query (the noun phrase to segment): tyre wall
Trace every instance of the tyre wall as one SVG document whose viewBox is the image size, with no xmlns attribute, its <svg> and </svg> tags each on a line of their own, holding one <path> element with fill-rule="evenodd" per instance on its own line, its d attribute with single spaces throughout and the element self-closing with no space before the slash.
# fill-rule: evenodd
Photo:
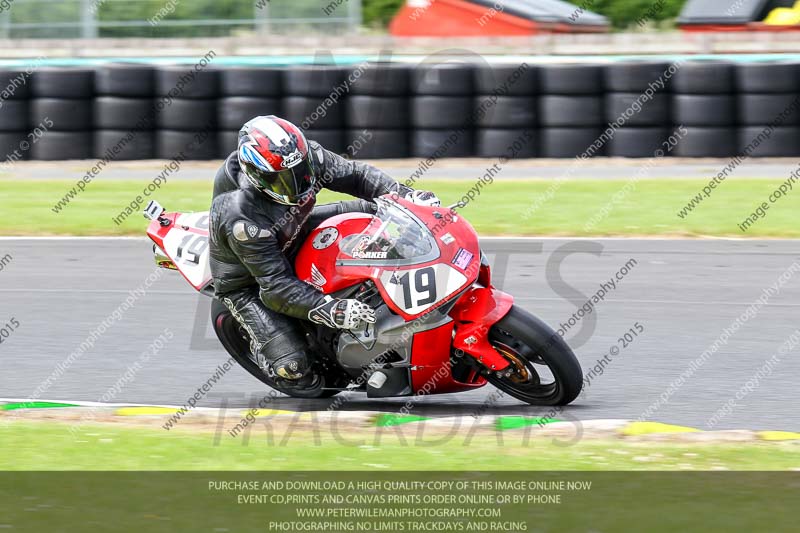
<svg viewBox="0 0 800 533">
<path fill-rule="evenodd" d="M 108 64 L 93 68 L 47 67 L 32 72 L 0 70 L 0 156 L 5 160 L 130 159 L 219 159 L 235 149 L 239 126 L 254 116 L 275 113 L 299 125 L 307 135 L 335 152 L 362 159 L 452 157 L 563 158 L 608 156 L 637 158 L 652 157 L 679 126 L 683 132 L 668 154 L 685 157 L 797 157 L 800 153 L 800 64 L 789 62 L 738 63 L 713 60 L 695 60 L 675 63 L 664 61 L 629 61 L 601 64 L 510 64 L 476 65 L 453 63 L 422 65 L 379 63 L 354 66 L 220 67 L 192 73 L 186 65 Z"/>
</svg>

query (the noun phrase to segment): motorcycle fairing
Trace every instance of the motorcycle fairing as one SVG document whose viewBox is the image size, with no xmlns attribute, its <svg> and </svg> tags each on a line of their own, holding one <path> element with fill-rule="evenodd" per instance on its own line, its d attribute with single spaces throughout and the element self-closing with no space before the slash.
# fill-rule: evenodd
<svg viewBox="0 0 800 533">
<path fill-rule="evenodd" d="M 297 276 L 328 295 L 369 279 L 373 281 L 390 309 L 408 321 L 413 320 L 448 302 L 478 279 L 480 250 L 474 229 L 461 217 L 446 217 L 446 208 L 417 206 L 401 198 L 378 198 L 378 214 L 347 213 L 329 218 L 313 231 L 299 252 L 295 264 Z"/>
<path fill-rule="evenodd" d="M 487 368 L 496 371 L 506 369 L 511 363 L 496 351 L 489 341 L 488 336 L 491 327 L 507 314 L 513 305 L 513 296 L 491 287 L 474 286 L 461 297 L 450 313 L 455 322 L 455 333 L 452 344 L 456 351 L 460 350 L 474 358 Z"/>
<path fill-rule="evenodd" d="M 169 213 L 161 215 L 160 220 L 151 221 L 147 233 L 151 239 L 172 262 L 174 266 L 189 283 L 197 290 L 201 292 L 210 288 L 212 283 L 212 278 L 209 262 L 209 249 L 208 236 L 209 216 L 208 212 L 198 212 L 194 213 Z M 170 224 L 162 223 L 161 220 L 168 221 Z"/>
</svg>

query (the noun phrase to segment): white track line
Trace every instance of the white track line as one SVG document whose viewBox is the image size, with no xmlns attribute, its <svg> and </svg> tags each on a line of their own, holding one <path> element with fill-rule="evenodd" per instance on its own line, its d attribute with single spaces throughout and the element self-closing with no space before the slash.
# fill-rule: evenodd
<svg viewBox="0 0 800 533">
<path fill-rule="evenodd" d="M 57 403 L 65 403 L 88 407 L 160 407 L 180 409 L 184 406 L 157 404 L 125 403 L 107 403 L 87 401 L 64 400 L 42 399 L 0 398 L 0 402 L 5 403 L 32 403 L 36 402 Z"/>
<path fill-rule="evenodd" d="M 605 298 L 604 302 L 623 304 L 657 304 L 680 305 L 703 305 L 726 306 L 750 306 L 753 302 L 704 301 L 665 300 L 626 299 L 611 299 Z M 530 301 L 557 302 L 568 302 L 568 300 L 561 298 L 531 297 L 521 297 L 515 296 L 514 300 Z M 770 302 L 769 307 L 800 307 L 800 303 L 774 303 Z"/>
</svg>

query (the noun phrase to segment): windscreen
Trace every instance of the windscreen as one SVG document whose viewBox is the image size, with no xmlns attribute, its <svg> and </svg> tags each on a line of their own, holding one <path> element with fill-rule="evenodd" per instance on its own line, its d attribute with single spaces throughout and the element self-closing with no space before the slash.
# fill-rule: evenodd
<svg viewBox="0 0 800 533">
<path fill-rule="evenodd" d="M 429 261 L 438 256 L 438 251 L 431 233 L 414 215 L 404 208 L 388 200 L 378 199 L 378 210 L 373 219 L 363 232 L 345 237 L 340 243 L 339 260 L 344 264 L 368 264 L 373 263 L 412 264 Z"/>
</svg>

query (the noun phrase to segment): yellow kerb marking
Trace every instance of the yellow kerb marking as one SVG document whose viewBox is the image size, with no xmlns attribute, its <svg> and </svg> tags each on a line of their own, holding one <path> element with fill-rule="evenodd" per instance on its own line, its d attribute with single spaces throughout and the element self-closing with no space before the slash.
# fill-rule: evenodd
<svg viewBox="0 0 800 533">
<path fill-rule="evenodd" d="M 800 433 L 795 432 L 781 431 L 762 431 L 757 433 L 761 440 L 772 441 L 781 441 L 796 440 L 800 440 Z"/>
<path fill-rule="evenodd" d="M 698 432 L 698 429 L 684 426 L 673 425 L 655 422 L 633 422 L 625 426 L 621 431 L 622 434 L 628 436 L 633 436 L 662 433 L 679 433 Z"/>
<path fill-rule="evenodd" d="M 114 415 L 123 416 L 136 416 L 159 415 L 167 415 L 176 413 L 179 409 L 166 407 L 124 407 L 116 410 Z"/>
</svg>

